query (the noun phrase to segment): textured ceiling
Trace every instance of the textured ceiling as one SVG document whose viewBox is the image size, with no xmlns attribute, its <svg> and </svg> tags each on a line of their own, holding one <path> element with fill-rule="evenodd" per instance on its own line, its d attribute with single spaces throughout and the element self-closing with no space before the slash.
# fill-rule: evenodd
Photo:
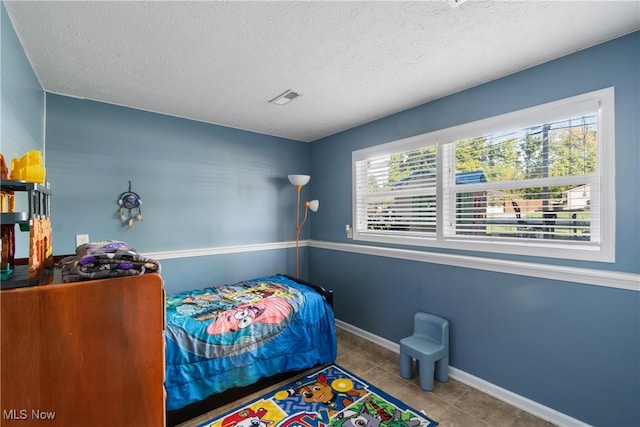
<svg viewBox="0 0 640 427">
<path fill-rule="evenodd" d="M 303 141 L 311 141 L 580 50 L 640 28 L 640 1 L 479 1 L 452 0 L 408 2 L 353 1 L 195 2 L 5 1 L 5 6 L 42 87 L 48 92 L 95 100 Z M 271 105 L 267 101 L 290 88 L 303 95 L 286 106 Z"/>
</svg>

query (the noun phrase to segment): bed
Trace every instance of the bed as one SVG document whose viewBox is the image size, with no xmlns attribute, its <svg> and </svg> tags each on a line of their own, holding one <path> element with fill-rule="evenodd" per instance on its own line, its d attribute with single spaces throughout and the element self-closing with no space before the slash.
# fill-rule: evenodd
<svg viewBox="0 0 640 427">
<path fill-rule="evenodd" d="M 167 395 L 166 406 L 169 415 L 207 400 L 225 403 L 221 396 L 229 391 L 240 389 L 283 374 L 296 372 L 334 361 L 336 357 L 336 341 L 332 302 L 332 292 L 288 276 L 274 275 L 231 284 L 193 290 L 167 296 L 165 337 L 166 347 L 166 365 L 165 386 Z"/>
</svg>

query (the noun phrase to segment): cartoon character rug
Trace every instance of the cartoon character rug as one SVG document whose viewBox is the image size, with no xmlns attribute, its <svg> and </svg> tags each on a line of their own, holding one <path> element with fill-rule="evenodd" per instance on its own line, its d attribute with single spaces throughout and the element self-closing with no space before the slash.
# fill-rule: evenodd
<svg viewBox="0 0 640 427">
<path fill-rule="evenodd" d="M 438 424 L 423 413 L 412 408 L 385 393 L 337 365 L 332 364 L 313 373 L 272 391 L 245 405 L 200 425 L 199 427 L 433 427 Z"/>
</svg>

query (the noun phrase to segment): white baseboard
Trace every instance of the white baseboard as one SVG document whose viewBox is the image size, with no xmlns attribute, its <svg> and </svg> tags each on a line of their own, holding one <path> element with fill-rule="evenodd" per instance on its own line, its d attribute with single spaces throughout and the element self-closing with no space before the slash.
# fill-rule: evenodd
<svg viewBox="0 0 640 427">
<path fill-rule="evenodd" d="M 454 367 L 449 366 L 449 376 L 454 379 L 483 392 L 535 416 L 559 426 L 576 427 L 589 427 L 590 425 L 543 405 L 498 386 Z M 399 353 L 399 344 L 393 342 L 337 319 L 335 319 L 336 326 L 375 343 L 396 353 Z"/>
</svg>

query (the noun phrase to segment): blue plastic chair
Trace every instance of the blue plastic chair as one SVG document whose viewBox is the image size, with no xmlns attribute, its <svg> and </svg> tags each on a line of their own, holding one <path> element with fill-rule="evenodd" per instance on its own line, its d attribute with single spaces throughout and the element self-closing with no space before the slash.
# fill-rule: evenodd
<svg viewBox="0 0 640 427">
<path fill-rule="evenodd" d="M 447 320 L 432 314 L 419 312 L 414 315 L 414 335 L 401 339 L 400 344 L 400 373 L 403 378 L 411 378 L 413 374 L 413 359 L 417 360 L 420 377 L 419 381 L 421 389 L 429 391 L 434 388 L 434 370 L 436 379 L 441 382 L 446 382 L 448 378 L 449 352 L 449 324 Z"/>
</svg>

